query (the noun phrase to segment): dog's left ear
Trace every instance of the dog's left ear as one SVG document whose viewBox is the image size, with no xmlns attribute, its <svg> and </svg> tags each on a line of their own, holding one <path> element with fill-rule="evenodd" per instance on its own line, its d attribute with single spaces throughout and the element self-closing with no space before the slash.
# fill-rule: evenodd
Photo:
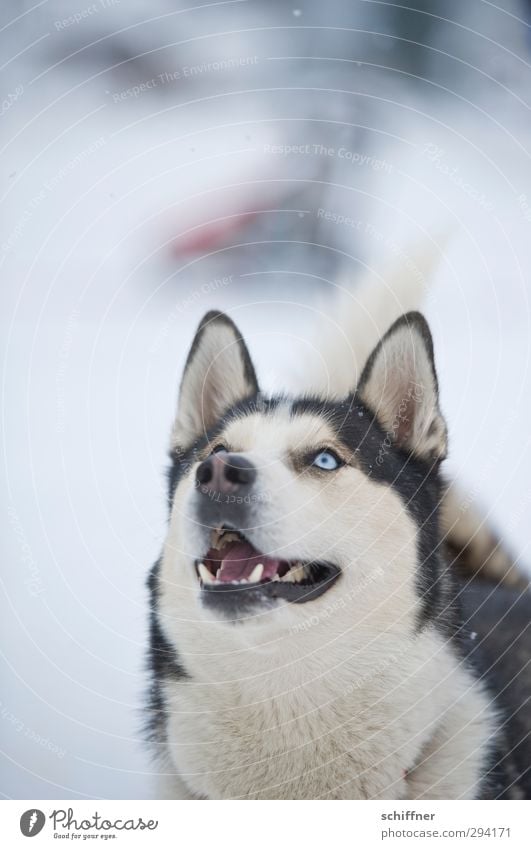
<svg viewBox="0 0 531 849">
<path fill-rule="evenodd" d="M 229 317 L 222 312 L 212 311 L 204 316 L 196 332 L 185 366 L 181 385 L 176 419 L 172 433 L 172 448 L 179 446 L 187 447 L 216 424 L 219 418 L 234 404 L 257 393 L 258 385 L 253 365 L 241 333 Z"/>
<path fill-rule="evenodd" d="M 363 402 L 375 414 L 383 428 L 397 446 L 425 460 L 432 462 L 444 459 L 447 451 L 447 428 L 439 408 L 438 385 L 434 362 L 432 337 L 427 322 L 419 312 L 411 312 L 404 315 L 393 324 L 372 353 L 363 371 L 358 388 L 358 394 Z"/>
</svg>

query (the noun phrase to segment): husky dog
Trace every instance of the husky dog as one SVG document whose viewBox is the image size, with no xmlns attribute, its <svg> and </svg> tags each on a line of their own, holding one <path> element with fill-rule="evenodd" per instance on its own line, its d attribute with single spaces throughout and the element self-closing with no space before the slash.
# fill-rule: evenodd
<svg viewBox="0 0 531 849">
<path fill-rule="evenodd" d="M 446 552 L 441 513 L 447 490 L 439 469 L 447 451 L 447 429 L 440 410 L 432 341 L 427 323 L 418 311 L 398 317 L 372 351 L 355 386 L 342 397 L 264 397 L 245 342 L 229 317 L 212 311 L 201 321 L 186 362 L 172 439 L 169 485 L 170 519 L 162 554 L 151 573 L 150 730 L 159 759 L 162 797 L 208 799 L 447 799 L 518 798 L 531 796 L 529 721 L 525 708 L 527 683 L 520 674 L 531 653 L 525 638 L 529 617 L 529 603 L 508 590 L 475 579 L 471 590 L 459 577 Z M 496 638 L 497 621 L 514 622 Z"/>
</svg>

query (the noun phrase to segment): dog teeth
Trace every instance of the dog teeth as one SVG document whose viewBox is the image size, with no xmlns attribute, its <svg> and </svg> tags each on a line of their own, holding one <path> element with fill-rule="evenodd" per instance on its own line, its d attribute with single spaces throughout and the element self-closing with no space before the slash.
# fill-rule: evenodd
<svg viewBox="0 0 531 849">
<path fill-rule="evenodd" d="M 260 581 L 262 577 L 264 569 L 264 566 L 261 562 L 254 567 L 247 580 L 251 583 Z"/>
<path fill-rule="evenodd" d="M 298 563 L 289 570 L 286 574 L 281 577 L 277 574 L 274 575 L 268 580 L 273 581 L 283 581 L 293 583 L 298 583 L 304 581 L 306 577 L 306 568 L 302 563 Z M 203 584 L 219 585 L 225 583 L 217 577 L 222 570 L 221 566 L 217 571 L 216 577 L 212 574 L 205 563 L 198 563 L 198 572 Z M 262 579 L 264 571 L 264 563 L 257 563 L 247 578 L 232 581 L 233 584 L 241 584 L 246 585 L 259 583 Z M 224 539 L 229 536 L 238 539 L 237 535 L 231 533 L 225 535 Z"/>
<path fill-rule="evenodd" d="M 295 578 L 293 576 L 292 570 L 291 570 L 283 576 L 280 580 L 284 582 L 295 582 Z"/>
<path fill-rule="evenodd" d="M 240 541 L 241 538 L 237 533 L 233 532 L 225 532 L 222 537 L 222 541 L 225 543 L 227 542 Z"/>
<path fill-rule="evenodd" d="M 235 541 L 239 541 L 240 537 L 236 532 L 224 531 L 220 529 L 217 529 L 212 532 L 211 545 L 215 550 L 219 550 L 229 543 Z"/>
<path fill-rule="evenodd" d="M 214 578 L 204 563 L 199 563 L 198 568 L 199 574 L 204 584 L 205 583 L 211 584 L 216 582 Z"/>
<path fill-rule="evenodd" d="M 292 568 L 280 579 L 283 581 L 292 582 L 294 583 L 303 581 L 306 575 L 304 566 L 301 564 Z"/>
<path fill-rule="evenodd" d="M 211 548 L 218 549 L 220 537 L 222 533 L 220 529 L 213 529 L 211 532 Z"/>
</svg>

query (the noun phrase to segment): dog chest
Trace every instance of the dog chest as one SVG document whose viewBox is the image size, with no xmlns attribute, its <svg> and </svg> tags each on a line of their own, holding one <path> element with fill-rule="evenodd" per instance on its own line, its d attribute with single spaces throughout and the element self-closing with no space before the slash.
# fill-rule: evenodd
<svg viewBox="0 0 531 849">
<path fill-rule="evenodd" d="M 188 684 L 168 685 L 166 693 L 168 712 L 168 746 L 173 765 L 195 795 L 211 798 L 400 798 L 406 796 L 405 773 L 419 750 L 425 736 L 413 733 L 413 715 L 399 728 L 393 725 L 386 710 L 357 712 L 354 698 L 337 702 L 324 708 L 317 708 L 305 700 L 268 700 L 242 705 L 239 696 L 225 688 L 206 688 L 201 698 Z"/>
</svg>

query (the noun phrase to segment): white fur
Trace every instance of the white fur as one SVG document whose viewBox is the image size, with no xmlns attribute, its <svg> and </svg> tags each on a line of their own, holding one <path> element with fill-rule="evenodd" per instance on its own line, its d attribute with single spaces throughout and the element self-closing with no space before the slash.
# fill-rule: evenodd
<svg viewBox="0 0 531 849">
<path fill-rule="evenodd" d="M 495 725 L 486 697 L 437 632 L 429 628 L 414 635 L 419 602 L 415 587 L 417 528 L 392 488 L 374 483 L 354 467 L 344 468 L 326 484 L 291 471 L 285 459 L 290 450 L 334 437 L 323 420 L 310 414 L 293 420 L 285 408 L 272 415 L 257 414 L 231 422 L 223 436 L 230 446 L 251 456 L 258 467 L 265 492 L 270 488 L 276 498 L 257 502 L 255 526 L 249 536 L 256 547 L 288 557 L 326 557 L 341 566 L 343 574 L 334 587 L 314 602 L 300 605 L 281 603 L 273 610 L 265 608 L 243 624 L 226 623 L 201 606 L 193 560 L 203 553 L 204 536 L 194 517 L 193 467 L 177 488 L 161 570 L 161 625 L 191 677 L 186 681 L 166 684 L 170 762 L 191 796 L 202 798 L 409 798 L 472 797 L 481 774 L 487 743 Z"/>
<path fill-rule="evenodd" d="M 257 549 L 289 559 L 328 559 L 342 568 L 341 578 L 323 595 L 307 604 L 267 604 L 243 622 L 229 623 L 201 604 L 194 561 L 207 550 L 207 532 L 198 524 L 193 482 L 197 462 L 187 469 L 176 490 L 160 571 L 159 621 L 167 639 L 174 645 L 189 678 L 164 683 L 167 718 L 167 745 L 161 768 L 162 796 L 186 798 L 354 798 L 358 799 L 475 798 L 497 721 L 485 692 L 435 628 L 416 629 L 420 602 L 416 586 L 418 528 L 392 487 L 372 482 L 356 464 L 355 458 L 327 480 L 297 469 L 294 458 L 307 448 L 334 443 L 334 433 L 321 417 L 309 414 L 293 417 L 288 405 L 281 405 L 275 413 L 255 413 L 230 422 L 221 437 L 231 450 L 244 453 L 257 465 L 260 484 L 247 536 Z M 300 387 L 340 398 L 353 389 L 372 350 L 393 321 L 405 310 L 416 308 L 437 251 L 429 250 L 416 262 L 420 275 L 399 274 L 388 287 L 385 278 L 357 293 L 345 292 L 338 302 L 338 319 L 318 342 L 326 366 L 324 379 L 311 365 Z M 201 435 L 228 405 L 249 392 L 234 327 L 213 324 L 185 372 L 172 444 L 179 445 Z M 417 452 L 441 456 L 445 449 L 445 435 L 431 374 L 425 371 L 422 350 L 394 346 L 365 385 L 367 400 L 386 427 L 386 410 L 396 408 L 395 390 L 406 361 L 408 385 L 419 376 L 426 391 L 408 442 Z M 444 512 L 448 530 L 456 510 Z M 385 388 L 391 376 L 391 393 Z"/>
</svg>

